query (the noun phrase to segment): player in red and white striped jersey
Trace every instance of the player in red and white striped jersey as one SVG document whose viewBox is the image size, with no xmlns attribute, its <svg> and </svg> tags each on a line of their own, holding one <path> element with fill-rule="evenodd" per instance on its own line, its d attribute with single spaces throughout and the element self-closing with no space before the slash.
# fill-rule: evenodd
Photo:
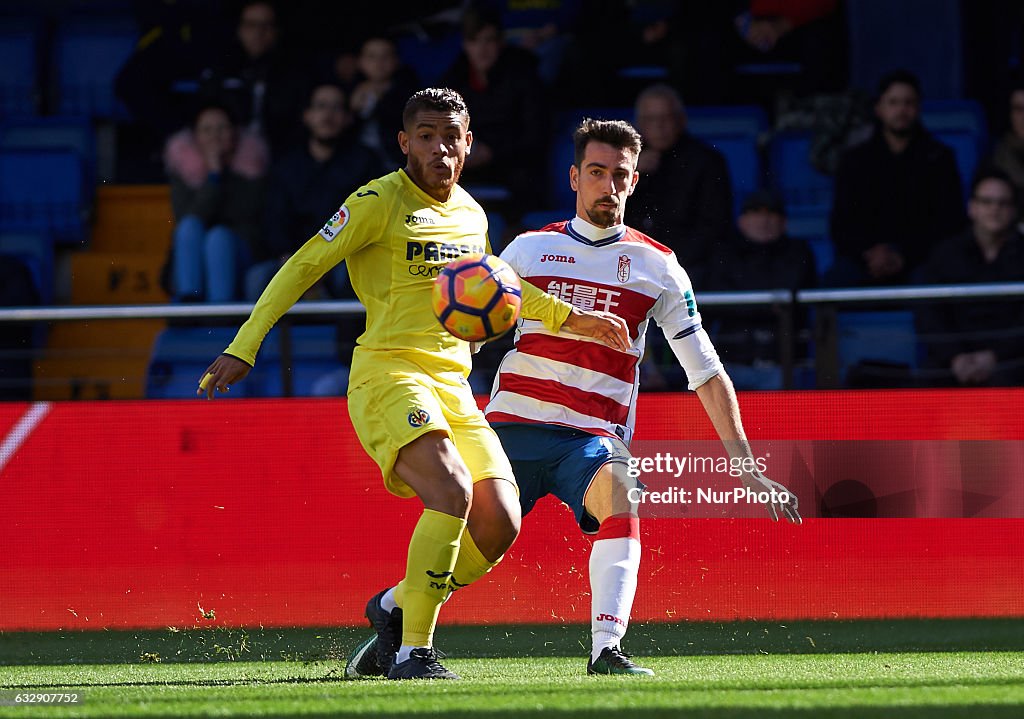
<svg viewBox="0 0 1024 719">
<path fill-rule="evenodd" d="M 622 223 L 626 201 L 635 186 L 641 139 L 634 127 L 623 121 L 585 120 L 574 133 L 575 155 L 569 179 L 577 195 L 576 218 L 517 236 L 502 254 L 522 278 L 581 309 L 613 313 L 625 319 L 633 345 L 626 351 L 614 350 L 584 337 L 548 331 L 540 322 L 520 320 L 515 346 L 501 362 L 486 413 L 514 467 L 524 517 L 539 498 L 552 493 L 572 508 L 582 531 L 596 534 L 590 560 L 593 647 L 587 673 L 649 675 L 651 670 L 636 665 L 621 649 L 635 593 L 640 557 L 637 505 L 627 491 L 638 484 L 626 474 L 646 328 L 652 319 L 660 326 L 731 456 L 749 459 L 745 466 L 756 466 L 747 443 L 733 387 L 702 324 L 689 279 L 671 250 Z M 791 503 L 768 505 L 769 515 L 800 523 L 795 495 L 758 472 L 741 478 L 751 489 L 792 497 Z"/>
</svg>

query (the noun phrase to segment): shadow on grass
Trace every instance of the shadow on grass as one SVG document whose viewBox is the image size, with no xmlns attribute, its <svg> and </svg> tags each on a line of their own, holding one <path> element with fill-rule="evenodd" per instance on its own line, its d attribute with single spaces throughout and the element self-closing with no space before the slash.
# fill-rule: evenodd
<svg viewBox="0 0 1024 719">
<path fill-rule="evenodd" d="M 636 656 L 686 656 L 732 654 L 819 654 L 847 652 L 982 651 L 1024 651 L 1024 619 L 979 619 L 975 620 L 878 620 L 819 622 L 717 622 L 670 624 L 655 623 L 631 625 L 625 647 Z M 339 627 L 299 629 L 239 629 L 213 628 L 189 630 L 38 632 L 0 632 L 0 665 L 48 665 L 158 662 L 279 661 L 344 661 L 349 650 L 370 633 L 368 628 Z M 493 626 L 442 626 L 438 632 L 438 644 L 449 656 L 463 658 L 584 656 L 589 645 L 589 626 L 578 625 L 501 625 Z"/>
</svg>

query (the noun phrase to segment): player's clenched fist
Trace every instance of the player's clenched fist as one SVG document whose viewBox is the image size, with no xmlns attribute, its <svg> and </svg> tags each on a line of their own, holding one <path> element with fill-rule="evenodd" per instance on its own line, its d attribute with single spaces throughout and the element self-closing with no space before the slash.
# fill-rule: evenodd
<svg viewBox="0 0 1024 719">
<path fill-rule="evenodd" d="M 232 356 L 222 354 L 206 369 L 200 379 L 197 391 L 197 396 L 206 395 L 207 399 L 212 399 L 216 391 L 227 392 L 230 385 L 244 378 L 251 369 L 250 365 Z"/>
<path fill-rule="evenodd" d="M 626 321 L 613 313 L 601 311 L 583 311 L 574 307 L 572 311 L 561 327 L 571 332 L 598 340 L 615 349 L 622 351 L 628 350 L 631 345 Z"/>
</svg>

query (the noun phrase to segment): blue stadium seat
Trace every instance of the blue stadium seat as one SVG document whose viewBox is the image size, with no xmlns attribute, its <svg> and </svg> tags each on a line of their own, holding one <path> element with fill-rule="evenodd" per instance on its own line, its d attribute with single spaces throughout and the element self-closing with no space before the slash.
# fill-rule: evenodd
<svg viewBox="0 0 1024 719">
<path fill-rule="evenodd" d="M 768 129 L 767 115 L 763 109 L 757 106 L 690 106 L 686 108 L 688 129 L 693 134 L 699 137 L 722 135 L 743 135 L 756 139 Z"/>
<path fill-rule="evenodd" d="M 147 371 L 146 397 L 156 399 L 189 399 L 195 397 L 198 378 L 211 361 L 221 353 L 234 338 L 236 331 L 235 327 L 168 327 L 157 336 Z M 251 397 L 251 386 L 247 380 L 232 386 L 229 393 L 218 393 L 218 397 Z"/>
<path fill-rule="evenodd" d="M 73 150 L 0 150 L 0 232 L 23 233 L 42 233 L 52 236 L 57 242 L 69 244 L 83 242 L 86 235 L 86 219 L 88 208 L 83 180 L 82 161 Z"/>
<path fill-rule="evenodd" d="M 500 214 L 493 212 L 487 212 L 488 226 L 488 238 L 493 252 L 499 254 L 504 246 L 504 234 L 507 228 L 507 224 L 504 218 Z"/>
<path fill-rule="evenodd" d="M 969 99 L 960 100 L 927 100 L 922 103 L 921 114 L 923 123 L 928 130 L 934 133 L 939 133 L 948 131 L 967 132 L 977 137 L 982 145 L 986 143 L 988 132 L 988 123 L 984 110 L 977 101 Z"/>
<path fill-rule="evenodd" d="M 37 107 L 37 100 L 39 27 L 38 22 L 27 18 L 3 18 L 0 22 L 0 57 L 4 58 L 0 66 L 0 117 L 35 115 Z"/>
<path fill-rule="evenodd" d="M 961 178 L 965 199 L 969 193 L 969 187 L 980 158 L 987 154 L 989 142 L 987 118 L 981 105 L 975 100 L 963 99 L 961 100 L 929 100 L 922 103 L 922 119 L 924 126 L 941 141 L 953 148 Z"/>
<path fill-rule="evenodd" d="M 0 124 L 0 150 L 13 149 L 71 149 L 83 160 L 83 183 L 86 195 L 90 196 L 95 183 L 97 156 L 95 132 L 90 121 L 82 117 L 47 117 L 9 119 Z"/>
<path fill-rule="evenodd" d="M 978 139 L 973 133 L 962 131 L 946 130 L 934 133 L 937 139 L 951 148 L 954 154 L 961 181 L 962 191 L 965 201 L 969 194 L 970 185 L 979 161 L 981 150 Z"/>
<path fill-rule="evenodd" d="M 760 136 L 769 128 L 766 113 L 758 106 L 695 106 L 686 108 L 688 132 L 714 147 L 724 155 L 729 169 L 734 199 L 734 211 L 738 211 L 745 196 L 762 185 L 763 173 L 759 148 Z"/>
<path fill-rule="evenodd" d="M 525 213 L 519 222 L 525 231 L 537 230 L 549 224 L 571 219 L 574 215 L 574 211 L 550 210 L 542 210 Z"/>
<path fill-rule="evenodd" d="M 48 236 L 37 234 L 20 234 L 0 233 L 0 254 L 13 255 L 25 262 L 31 271 L 37 287 L 42 305 L 52 304 L 54 293 L 54 246 L 52 241 Z"/>
<path fill-rule="evenodd" d="M 290 330 L 292 369 L 292 396 L 311 396 L 314 383 L 325 375 L 336 371 L 344 365 L 338 354 L 337 325 L 293 325 Z M 264 397 L 283 397 L 281 365 L 281 327 L 275 327 L 267 336 L 260 350 L 257 365 L 246 381 L 250 384 L 253 395 Z"/>
<path fill-rule="evenodd" d="M 719 151 L 725 158 L 730 176 L 734 201 L 734 214 L 738 212 L 744 198 L 762 185 L 763 172 L 756 138 L 744 135 L 707 134 L 699 138 Z"/>
<path fill-rule="evenodd" d="M 803 239 L 808 242 L 814 254 L 816 270 L 819 279 L 821 279 L 834 262 L 835 254 L 835 248 L 829 236 L 829 221 L 827 216 L 798 216 L 787 219 L 787 234 L 793 237 Z"/>
<path fill-rule="evenodd" d="M 397 46 L 399 55 L 403 63 L 415 71 L 422 85 L 432 87 L 451 66 L 462 51 L 461 33 L 451 32 L 435 38 L 424 38 L 414 35 L 405 35 L 398 38 Z"/>
<path fill-rule="evenodd" d="M 809 157 L 811 142 L 811 133 L 802 131 L 788 131 L 777 134 L 772 140 L 769 147 L 769 176 L 771 185 L 783 195 L 788 214 L 791 218 L 811 216 L 817 217 L 828 216 L 831 210 L 833 195 L 833 179 L 817 171 L 810 163 Z"/>
<path fill-rule="evenodd" d="M 58 28 L 54 42 L 53 65 L 57 83 L 57 111 L 64 115 L 79 115 L 109 119 L 128 119 L 127 111 L 114 95 L 114 78 L 135 48 L 139 37 L 137 27 L 129 18 L 109 17 L 105 18 L 73 18 L 66 21 Z"/>
<path fill-rule="evenodd" d="M 846 382 L 850 369 L 859 362 L 870 362 L 906 368 L 912 370 L 918 367 L 918 351 L 913 312 L 909 310 L 887 310 L 883 311 L 840 311 L 837 316 L 839 375 Z"/>
</svg>

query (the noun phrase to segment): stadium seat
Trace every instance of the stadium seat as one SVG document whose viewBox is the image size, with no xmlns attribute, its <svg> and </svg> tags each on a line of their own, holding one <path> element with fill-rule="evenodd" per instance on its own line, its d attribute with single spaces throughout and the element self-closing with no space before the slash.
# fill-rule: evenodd
<svg viewBox="0 0 1024 719">
<path fill-rule="evenodd" d="M 949 131 L 966 132 L 972 134 L 979 139 L 980 144 L 984 145 L 987 141 L 988 123 L 983 109 L 977 101 L 968 99 L 960 100 L 926 100 L 922 103 L 921 114 L 923 123 L 928 130 L 934 133 L 939 133 Z"/>
<path fill-rule="evenodd" d="M 722 135 L 742 135 L 755 139 L 768 129 L 767 116 L 763 109 L 757 106 L 690 106 L 686 108 L 688 129 L 693 134 L 699 137 Z"/>
<path fill-rule="evenodd" d="M 461 36 L 459 32 L 450 32 L 438 37 L 428 38 L 410 34 L 401 36 L 397 43 L 398 53 L 403 63 L 415 71 L 421 83 L 425 86 L 433 86 L 450 67 L 462 51 Z"/>
<path fill-rule="evenodd" d="M 851 383 L 850 371 L 857 365 L 868 368 L 872 376 L 881 384 L 905 384 L 911 373 L 918 365 L 918 352 L 913 312 L 909 310 L 885 310 L 881 311 L 840 311 L 837 316 L 839 374 L 845 386 Z"/>
<path fill-rule="evenodd" d="M 53 303 L 54 295 L 54 246 L 52 241 L 48 236 L 40 234 L 22 234 L 0 233 L 0 254 L 13 255 L 25 262 L 31 271 L 40 297 L 41 304 L 47 305 Z"/>
<path fill-rule="evenodd" d="M 135 48 L 139 35 L 137 28 L 129 18 L 110 17 L 106 18 L 74 18 L 66 20 L 57 30 L 53 50 L 53 64 L 57 87 L 56 107 L 60 114 L 112 119 L 128 119 L 127 111 L 114 95 L 114 78 Z"/>
<path fill-rule="evenodd" d="M 507 223 L 501 214 L 494 212 L 487 212 L 488 226 L 488 238 L 491 246 L 492 252 L 499 254 L 504 247 L 504 234 L 507 228 Z"/>
<path fill-rule="evenodd" d="M 834 262 L 835 248 L 829 236 L 829 222 L 827 216 L 821 215 L 819 216 L 798 216 L 787 219 L 787 234 L 793 237 L 803 239 L 808 242 L 814 254 L 817 276 L 821 279 Z"/>
<path fill-rule="evenodd" d="M 71 244 L 84 242 L 86 234 L 86 219 L 88 212 L 81 159 L 73 150 L 0 150 L 0 232 L 25 233 L 40 233 L 52 236 L 59 243 Z"/>
<path fill-rule="evenodd" d="M 0 57 L 4 58 L 0 66 L 0 117 L 23 116 L 30 116 L 35 114 L 37 107 L 39 24 L 34 20 L 26 18 L 2 18 L 0 22 Z"/>
<path fill-rule="evenodd" d="M 155 340 L 146 376 L 146 397 L 157 399 L 185 399 L 194 397 L 197 387 L 197 379 L 212 360 L 220 354 L 234 338 L 236 331 L 235 327 L 168 327 L 159 334 Z M 232 386 L 230 392 L 217 395 L 221 397 L 250 397 L 252 385 L 246 381 Z"/>
<path fill-rule="evenodd" d="M 810 163 L 811 133 L 802 131 L 786 131 L 774 136 L 769 147 L 769 174 L 770 184 L 783 195 L 789 217 L 827 217 L 831 210 L 833 194 L 833 183 L 832 178 L 817 171 Z"/>
<path fill-rule="evenodd" d="M 72 150 L 82 159 L 83 175 L 83 185 L 88 196 L 95 184 L 97 156 L 95 133 L 90 120 L 80 117 L 50 117 L 8 119 L 0 125 L 0 150 L 11 149 L 45 149 Z"/>
<path fill-rule="evenodd" d="M 542 210 L 529 212 L 523 215 L 519 222 L 524 231 L 537 230 L 549 224 L 571 219 L 574 215 L 574 211 L 570 210 L 566 211 L 558 210 Z"/>
<path fill-rule="evenodd" d="M 318 379 L 341 368 L 343 364 L 338 355 L 337 325 L 293 325 L 290 330 L 292 369 L 292 396 L 311 396 L 313 387 Z M 251 384 L 251 391 L 254 396 L 267 397 L 280 397 L 284 395 L 282 380 L 281 355 L 281 327 L 275 327 L 267 336 L 260 350 L 259 363 L 246 381 Z"/>
</svg>

